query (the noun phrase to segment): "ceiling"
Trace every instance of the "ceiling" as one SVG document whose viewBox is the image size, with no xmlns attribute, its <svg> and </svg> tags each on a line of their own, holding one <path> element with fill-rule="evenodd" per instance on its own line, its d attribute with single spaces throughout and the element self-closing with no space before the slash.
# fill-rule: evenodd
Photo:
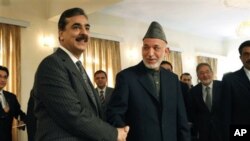
<svg viewBox="0 0 250 141">
<path fill-rule="evenodd" d="M 239 25 L 241 21 L 250 20 L 250 8 L 243 8 L 229 7 L 225 6 L 223 0 L 123 0 L 120 2 L 103 9 L 100 12 L 108 14 L 127 18 L 140 21 L 149 23 L 154 20 L 155 20 L 162 24 L 166 28 L 190 33 L 202 36 L 213 38 L 222 39 L 226 39 L 237 38 L 236 30 Z"/>
<path fill-rule="evenodd" d="M 37 0 L 32 1 L 28 0 L 0 0 L 0 6 L 5 7 L 11 8 L 11 6 L 22 5 L 24 6 L 33 2 L 42 3 L 48 6 L 44 9 L 48 9 L 48 18 L 53 21 L 57 21 L 59 16 L 64 9 L 75 6 L 81 7 L 90 14 L 97 13 L 119 17 L 128 19 L 132 21 L 136 21 L 141 22 L 148 24 L 155 20 L 159 22 L 163 26 L 168 29 L 180 31 L 211 38 L 220 39 L 226 39 L 237 38 L 236 34 L 236 30 L 239 25 L 242 21 L 250 20 L 250 8 L 242 8 L 228 7 L 224 4 L 223 0 L 47 0 L 43 1 Z"/>
</svg>

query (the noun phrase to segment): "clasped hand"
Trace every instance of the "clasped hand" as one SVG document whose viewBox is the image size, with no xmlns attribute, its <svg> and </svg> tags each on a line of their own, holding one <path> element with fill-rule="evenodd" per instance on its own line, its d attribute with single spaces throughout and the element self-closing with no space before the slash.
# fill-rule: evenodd
<svg viewBox="0 0 250 141">
<path fill-rule="evenodd" d="M 126 141 L 127 135 L 129 131 L 129 126 L 126 126 L 122 128 L 117 128 L 118 132 L 118 137 L 117 141 Z"/>
</svg>

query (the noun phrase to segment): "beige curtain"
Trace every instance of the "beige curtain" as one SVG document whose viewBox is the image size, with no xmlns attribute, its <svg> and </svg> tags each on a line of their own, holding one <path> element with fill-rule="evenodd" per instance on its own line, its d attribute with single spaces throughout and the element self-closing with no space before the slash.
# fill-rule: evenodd
<svg viewBox="0 0 250 141">
<path fill-rule="evenodd" d="M 208 63 L 211 67 L 213 71 L 214 75 L 214 79 L 217 79 L 217 59 L 215 58 L 201 56 L 197 56 L 197 61 L 198 65 L 200 63 Z"/>
<path fill-rule="evenodd" d="M 20 64 L 20 58 L 21 60 L 20 53 L 21 55 L 20 48 L 20 30 L 21 30 L 19 26 L 4 24 L 0 23 L 0 65 L 6 66 L 9 70 L 9 75 L 8 82 L 5 88 L 5 90 L 9 91 L 15 94 L 16 94 L 18 99 L 20 98 L 20 92 L 21 92 L 20 88 L 21 84 L 20 85 L 21 80 L 21 76 L 20 69 L 21 71 Z M 15 129 L 13 129 L 13 141 L 17 141 L 17 130 Z M 14 125 L 16 125 L 16 121 L 14 121 Z"/>
<path fill-rule="evenodd" d="M 183 70 L 182 65 L 182 61 L 181 52 L 175 51 L 170 51 L 169 57 L 168 55 L 166 58 L 166 60 L 170 62 L 171 62 L 171 63 L 173 67 L 173 72 L 178 75 L 178 77 L 182 74 Z"/>
<path fill-rule="evenodd" d="M 120 49 L 120 43 L 117 41 L 102 39 L 91 37 L 89 44 L 83 56 L 83 64 L 90 78 L 94 85 L 94 72 L 98 70 L 103 70 L 107 73 L 108 79 L 108 86 L 113 87 L 114 87 L 115 79 L 116 74 L 121 70 L 121 66 Z"/>
</svg>

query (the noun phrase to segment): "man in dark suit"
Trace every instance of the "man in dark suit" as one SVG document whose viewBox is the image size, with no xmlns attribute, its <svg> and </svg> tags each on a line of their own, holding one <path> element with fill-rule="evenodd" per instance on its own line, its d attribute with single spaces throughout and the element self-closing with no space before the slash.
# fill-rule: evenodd
<svg viewBox="0 0 250 141">
<path fill-rule="evenodd" d="M 3 90 L 7 83 L 7 80 L 9 76 L 9 73 L 8 68 L 4 67 L 5 66 L 0 66 L 0 140 L 3 141 L 12 141 L 12 126 L 13 120 L 14 118 L 18 120 L 20 116 L 21 121 L 19 121 L 19 125 L 23 125 L 26 120 L 25 119 L 25 113 L 21 110 L 20 105 L 16 97 L 13 93 Z"/>
<path fill-rule="evenodd" d="M 240 59 L 243 64 L 242 68 L 232 73 L 229 73 L 224 76 L 222 81 L 223 83 L 223 96 L 222 94 L 223 101 L 222 112 L 223 110 L 223 115 L 222 117 L 226 128 L 224 128 L 224 135 L 225 141 L 229 141 L 229 129 L 230 125 L 246 125 L 250 126 L 250 109 L 249 111 L 250 105 L 250 53 L 250 40 L 247 40 L 240 45 L 239 48 Z"/>
<path fill-rule="evenodd" d="M 110 100 L 107 113 L 109 122 L 116 127 L 123 127 L 126 125 L 130 125 L 130 131 L 128 134 L 127 141 L 190 141 L 190 134 L 183 100 L 177 75 L 160 67 L 160 65 L 165 56 L 169 53 L 167 46 L 167 42 L 162 28 L 160 24 L 156 22 L 152 22 L 143 40 L 142 54 L 143 60 L 137 65 L 126 69 L 117 74 L 115 88 Z"/>
<path fill-rule="evenodd" d="M 87 16 L 83 10 L 79 8 L 72 8 L 63 12 L 59 20 L 58 26 L 59 40 L 61 47 L 52 54 L 45 58 L 40 64 L 36 73 L 34 85 L 34 95 L 35 107 L 34 111 L 37 118 L 37 122 L 36 141 L 102 141 L 100 140 L 109 141 L 125 141 L 128 130 L 128 127 L 120 128 L 115 128 L 103 121 L 102 112 L 99 98 L 79 59 L 82 54 L 85 50 L 87 46 L 89 38 L 89 31 L 90 27 Z"/>
<path fill-rule="evenodd" d="M 103 110 L 105 115 L 104 115 L 106 119 L 106 113 L 107 105 L 109 102 L 109 101 L 114 89 L 110 87 L 107 86 L 107 80 L 108 80 L 106 72 L 102 70 L 99 70 L 94 73 L 94 80 L 97 86 L 96 89 L 97 93 L 98 92 L 100 99 Z"/>
<path fill-rule="evenodd" d="M 219 106 L 221 98 L 221 82 L 216 80 L 213 80 L 213 73 L 212 69 L 210 65 L 206 63 L 201 63 L 197 65 L 196 70 L 197 76 L 200 81 L 197 85 L 192 88 L 191 88 L 189 96 L 190 96 L 189 100 L 190 100 L 188 105 L 190 109 L 188 110 L 190 116 L 190 120 L 193 124 L 194 131 L 197 131 L 198 140 L 201 141 L 221 141 L 221 134 L 220 129 L 221 127 L 219 119 Z"/>
</svg>

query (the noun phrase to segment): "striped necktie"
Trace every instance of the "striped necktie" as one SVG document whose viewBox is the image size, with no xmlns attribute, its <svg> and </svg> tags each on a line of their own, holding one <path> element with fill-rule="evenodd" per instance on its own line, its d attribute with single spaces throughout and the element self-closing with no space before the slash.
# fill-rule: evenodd
<svg viewBox="0 0 250 141">
<path fill-rule="evenodd" d="M 84 80 L 85 84 L 87 88 L 87 90 L 92 100 L 97 107 L 97 105 L 96 100 L 92 89 L 87 75 L 84 68 L 83 67 L 81 61 L 77 61 L 76 64 L 78 66 L 80 73 L 81 73 Z"/>
<path fill-rule="evenodd" d="M 100 92 L 100 99 L 102 106 L 105 102 L 104 91 L 102 89 Z"/>
</svg>

